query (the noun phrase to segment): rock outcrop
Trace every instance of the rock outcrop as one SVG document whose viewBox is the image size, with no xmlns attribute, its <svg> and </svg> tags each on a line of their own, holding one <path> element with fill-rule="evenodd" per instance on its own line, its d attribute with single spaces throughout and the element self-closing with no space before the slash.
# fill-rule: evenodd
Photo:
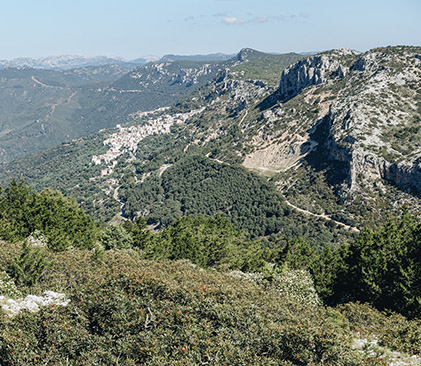
<svg viewBox="0 0 421 366">
<path fill-rule="evenodd" d="M 351 190 L 358 187 L 358 179 L 386 179 L 402 189 L 421 192 L 420 170 L 421 152 L 421 138 L 420 99 L 421 63 L 416 57 L 416 49 L 407 48 L 371 50 L 359 58 L 350 69 L 349 77 L 338 98 L 331 105 L 329 115 L 331 122 L 331 132 L 326 145 L 331 158 L 349 162 L 349 186 Z"/>
<path fill-rule="evenodd" d="M 337 79 L 343 78 L 349 69 L 346 65 L 347 57 L 359 54 L 355 51 L 345 49 L 334 51 L 334 52 L 312 56 L 296 63 L 287 69 L 283 71 L 279 85 L 278 94 L 281 101 L 285 101 L 294 97 L 303 91 L 302 90 L 312 85 L 317 85 Z"/>
<path fill-rule="evenodd" d="M 362 181 L 387 180 L 403 190 L 421 193 L 421 72 L 420 47 L 390 47 L 371 50 L 363 54 L 348 50 L 332 51 L 309 57 L 300 61 L 283 71 L 278 89 L 271 97 L 278 101 L 266 105 L 267 111 L 262 113 L 265 123 L 265 128 L 271 130 L 271 134 L 261 139 L 262 143 L 251 153 L 247 155 L 244 165 L 262 170 L 270 169 L 275 171 L 289 169 L 305 159 L 306 155 L 319 146 L 320 158 L 341 162 L 347 177 L 343 183 L 343 188 L 347 193 L 359 188 Z M 325 128 L 322 139 L 315 131 L 323 121 Z"/>
</svg>

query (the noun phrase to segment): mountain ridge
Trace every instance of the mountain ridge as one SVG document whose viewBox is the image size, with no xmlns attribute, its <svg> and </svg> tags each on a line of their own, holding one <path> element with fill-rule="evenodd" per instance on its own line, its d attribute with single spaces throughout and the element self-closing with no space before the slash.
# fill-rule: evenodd
<svg viewBox="0 0 421 366">
<path fill-rule="evenodd" d="M 401 145 L 411 144 L 413 154 L 417 151 L 417 120 L 407 119 L 409 112 L 415 119 L 419 114 L 416 104 L 419 99 L 419 57 L 419 47 L 401 48 L 397 47 L 369 51 L 361 54 L 350 50 L 335 50 L 300 58 L 280 72 L 278 63 L 274 63 L 271 76 L 266 72 L 264 80 L 257 78 L 256 67 L 260 70 L 261 58 L 238 64 L 228 65 L 209 81 L 168 109 L 141 116 L 131 123 L 135 129 L 145 129 L 163 119 L 175 118 L 176 114 L 185 115 L 185 119 L 171 126 L 165 134 L 152 135 L 135 142 L 136 149 L 130 153 L 123 145 L 115 147 L 119 153 L 115 159 L 92 166 L 92 156 L 98 153 L 86 153 L 83 167 L 79 166 L 89 178 L 79 187 L 71 187 L 71 178 L 66 186 L 67 193 L 84 198 L 79 201 L 88 202 L 90 197 L 81 191 L 95 187 L 95 198 L 89 210 L 101 210 L 101 204 L 109 205 L 109 215 L 113 216 L 129 198 L 131 189 L 147 189 L 168 172 L 174 172 L 183 154 L 196 153 L 213 160 L 236 166 L 241 165 L 262 175 L 275 184 L 288 201 L 297 208 L 361 229 L 365 225 L 376 225 L 386 219 L 389 211 L 397 212 L 402 204 L 408 204 L 414 212 L 420 210 L 419 196 L 410 190 L 419 186 L 416 167 L 408 170 L 411 184 L 391 169 L 389 175 L 370 174 L 369 164 L 383 159 L 392 163 L 390 155 L 380 154 L 366 143 L 374 132 L 370 120 L 365 124 L 360 123 L 361 112 L 355 112 L 362 108 L 368 116 L 376 117 L 380 136 L 391 149 L 390 140 L 401 141 Z M 56 188 L 62 188 L 51 171 L 47 173 L 48 179 L 32 172 L 16 161 L 17 168 L 6 167 L 2 176 L 20 171 L 40 188 L 48 182 Z M 391 103 L 385 101 L 390 97 L 395 99 L 394 123 L 389 124 L 381 117 L 388 109 L 371 114 L 374 109 Z M 369 85 L 382 78 L 387 88 L 379 92 Z M 115 130 L 104 133 L 103 142 L 115 134 Z M 401 74 L 410 79 L 398 87 L 396 83 L 402 80 Z M 106 149 L 99 137 L 95 137 L 102 152 Z M 389 150 L 399 156 L 405 156 L 405 151 Z M 359 99 L 360 109 L 354 109 L 354 98 Z M 281 77 L 275 85 L 273 81 L 279 71 Z M 199 110 L 195 115 L 187 115 L 191 110 Z M 362 158 L 352 151 L 362 151 Z M 29 166 L 37 165 L 36 158 Z M 116 188 L 119 201 L 115 201 Z M 355 122 L 360 129 L 351 126 Z M 174 205 L 169 199 L 166 204 Z"/>
<path fill-rule="evenodd" d="M 40 69 L 65 70 L 90 66 L 103 66 L 113 64 L 121 66 L 132 67 L 141 64 L 145 64 L 149 60 L 140 58 L 132 61 L 119 57 L 97 56 L 69 55 L 58 55 L 60 56 L 30 57 L 20 57 L 9 60 L 0 60 L 0 68 L 15 67 L 30 67 Z"/>
</svg>

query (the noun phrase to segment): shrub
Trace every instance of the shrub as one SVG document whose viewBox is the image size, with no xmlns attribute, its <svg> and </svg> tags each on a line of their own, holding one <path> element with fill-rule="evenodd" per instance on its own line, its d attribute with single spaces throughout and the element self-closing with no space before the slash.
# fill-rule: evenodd
<svg viewBox="0 0 421 366">
<path fill-rule="evenodd" d="M 275 276 L 272 280 L 273 284 L 280 293 L 283 296 L 294 299 L 297 301 L 305 303 L 311 305 L 322 305 L 318 295 L 315 290 L 313 280 L 310 274 L 307 270 L 292 270 L 286 269 L 279 276 Z"/>
<path fill-rule="evenodd" d="M 16 283 L 28 286 L 30 286 L 38 282 L 45 272 L 52 264 L 45 249 L 39 248 L 31 248 L 26 244 L 24 244 L 21 255 L 12 259 L 7 270 Z"/>
<path fill-rule="evenodd" d="M 111 225 L 105 230 L 100 237 L 99 241 L 103 246 L 106 250 L 113 249 L 125 249 L 132 248 L 134 243 L 132 236 L 125 230 L 123 226 L 115 226 Z"/>
<path fill-rule="evenodd" d="M 2 271 L 0 271 L 0 296 L 3 296 L 9 298 L 15 298 L 19 296 L 20 296 L 20 292 L 16 286 L 14 281 L 13 280 L 6 272 Z"/>
<path fill-rule="evenodd" d="M 4 365 L 25 364 L 37 364 L 48 359 L 51 364 L 92 364 L 197 365 L 204 363 L 215 365 L 320 365 L 327 364 L 352 366 L 365 364 L 350 347 L 350 335 L 340 328 L 333 326 L 331 317 L 323 307 L 310 305 L 293 298 L 282 297 L 271 284 L 261 285 L 214 271 L 206 271 L 178 262 L 157 263 L 136 258 L 135 252 L 105 251 L 104 263 L 92 266 L 90 256 L 76 251 L 54 254 L 56 263 L 41 285 L 47 287 L 66 286 L 71 300 L 67 307 L 42 308 L 38 313 L 23 313 L 11 319 L 0 317 L 0 359 Z M 63 273 L 68 283 L 63 283 Z"/>
<path fill-rule="evenodd" d="M 380 312 L 368 304 L 352 303 L 339 306 L 338 308 L 346 319 L 348 320 L 352 330 L 361 336 L 368 338 L 374 336 L 378 339 L 379 345 L 385 346 L 393 350 L 413 355 L 421 356 L 421 320 L 417 319 L 409 320 L 400 314 Z"/>
</svg>

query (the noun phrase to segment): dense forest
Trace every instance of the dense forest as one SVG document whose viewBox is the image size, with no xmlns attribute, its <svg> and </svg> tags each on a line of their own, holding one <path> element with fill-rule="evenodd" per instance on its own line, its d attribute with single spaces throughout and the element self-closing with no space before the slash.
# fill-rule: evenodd
<svg viewBox="0 0 421 366">
<path fill-rule="evenodd" d="M 144 218 L 129 220 L 118 226 L 104 226 L 95 222 L 71 199 L 51 190 L 36 192 L 21 182 L 12 181 L 0 194 L 0 306 L 0 365 L 56 364 L 102 364 L 195 365 L 199 364 L 262 365 L 376 365 L 386 363 L 391 351 L 421 356 L 421 263 L 420 259 L 421 223 L 404 209 L 401 216 L 374 230 L 364 229 L 353 241 L 334 247 L 317 248 L 298 236 L 289 240 L 267 241 L 238 228 L 223 215 L 187 216 L 176 219 L 157 232 L 150 231 Z M 66 306 L 53 305 L 41 308 L 38 312 L 22 311 L 12 316 L 5 311 L 8 301 L 21 299 L 27 295 L 39 295 L 48 290 L 63 292 L 70 301 Z M 375 350 L 368 341 L 365 351 L 351 346 L 356 335 L 365 339 L 376 339 Z M 171 175 L 180 172 L 168 170 L 161 183 L 176 198 L 178 193 L 171 185 Z M 211 169 L 198 169 L 197 183 L 205 185 Z M 194 159 L 186 162 L 183 171 L 200 160 Z M 283 209 L 274 202 L 271 213 Z M 225 169 L 216 162 L 212 169 Z M 255 196 L 269 194 L 270 192 L 254 192 Z M 215 208 L 224 201 L 215 201 Z"/>
<path fill-rule="evenodd" d="M 309 226 L 309 219 L 293 210 L 287 205 L 273 183 L 239 166 L 222 163 L 201 155 L 192 154 L 179 159 L 172 164 L 167 164 L 167 169 L 160 174 L 152 174 L 142 182 L 131 180 L 122 185 L 119 193 L 124 203 L 124 216 L 133 219 L 140 213 L 144 215 L 148 224 L 166 227 L 182 216 L 206 216 L 221 215 L 228 218 L 237 230 L 246 231 L 251 238 L 266 237 L 272 236 L 274 240 L 282 240 L 287 241 L 295 237 L 311 238 L 313 247 L 321 247 L 349 239 L 354 234 L 340 229 L 333 224 L 324 220 L 313 220 Z M 149 166 L 138 167 L 139 173 L 144 174 L 150 173 Z M 160 161 L 155 164 L 160 167 L 164 161 Z M 154 164 L 153 158 L 147 160 Z"/>
</svg>

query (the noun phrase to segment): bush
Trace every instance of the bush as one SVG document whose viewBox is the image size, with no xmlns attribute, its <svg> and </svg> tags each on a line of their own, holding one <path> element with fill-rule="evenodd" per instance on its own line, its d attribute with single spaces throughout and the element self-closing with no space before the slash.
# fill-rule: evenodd
<svg viewBox="0 0 421 366">
<path fill-rule="evenodd" d="M 92 267 L 89 256 L 74 251 L 65 255 L 55 254 L 56 264 L 42 285 L 52 287 L 62 273 L 73 273 L 68 279 L 71 302 L 67 307 L 44 308 L 37 313 L 21 314 L 11 319 L 0 317 L 0 359 L 4 365 L 23 364 L 36 364 L 48 359 L 51 364 L 92 364 L 199 365 L 206 362 L 213 365 L 309 365 L 313 364 L 356 365 L 363 364 L 356 353 L 349 347 L 350 335 L 333 325 L 329 315 L 323 307 L 308 305 L 292 298 L 283 298 L 275 288 L 269 285 L 264 286 L 213 271 L 203 271 L 182 263 L 167 262 L 162 264 L 138 259 L 121 251 L 106 251 L 104 264 Z M 79 278 L 79 274 L 90 280 L 82 284 Z M 74 256 L 74 263 L 69 257 Z"/>
<path fill-rule="evenodd" d="M 0 271 L 0 296 L 3 296 L 7 298 L 16 298 L 20 296 L 20 292 L 16 286 L 15 282 L 13 280 L 6 272 L 2 271 Z"/>
<path fill-rule="evenodd" d="M 28 245 L 24 244 L 22 251 L 19 257 L 15 257 L 10 263 L 7 271 L 17 284 L 23 284 L 21 285 L 31 286 L 38 282 L 48 268 L 50 268 L 52 264 L 48 258 L 48 254 L 44 248 L 30 248 Z"/>
<path fill-rule="evenodd" d="M 307 304 L 312 305 L 321 305 L 321 302 L 316 292 L 312 278 L 309 272 L 305 270 L 290 270 L 286 269 L 279 276 L 275 276 L 272 280 L 273 284 L 283 297 L 288 297 Z"/>
<path fill-rule="evenodd" d="M 125 249 L 132 248 L 134 243 L 133 239 L 129 233 L 121 226 L 109 226 L 102 234 L 100 237 L 99 242 L 103 245 L 105 249 L 109 250 L 110 249 Z"/>
<path fill-rule="evenodd" d="M 378 339 L 380 345 L 384 346 L 396 351 L 403 352 L 408 354 L 421 356 L 421 320 L 417 319 L 411 320 L 407 320 L 404 316 L 394 313 L 388 313 L 380 312 L 368 304 L 352 303 L 339 306 L 338 308 L 346 319 L 348 320 L 352 330 L 361 336 L 366 338 L 374 336 Z"/>
</svg>

